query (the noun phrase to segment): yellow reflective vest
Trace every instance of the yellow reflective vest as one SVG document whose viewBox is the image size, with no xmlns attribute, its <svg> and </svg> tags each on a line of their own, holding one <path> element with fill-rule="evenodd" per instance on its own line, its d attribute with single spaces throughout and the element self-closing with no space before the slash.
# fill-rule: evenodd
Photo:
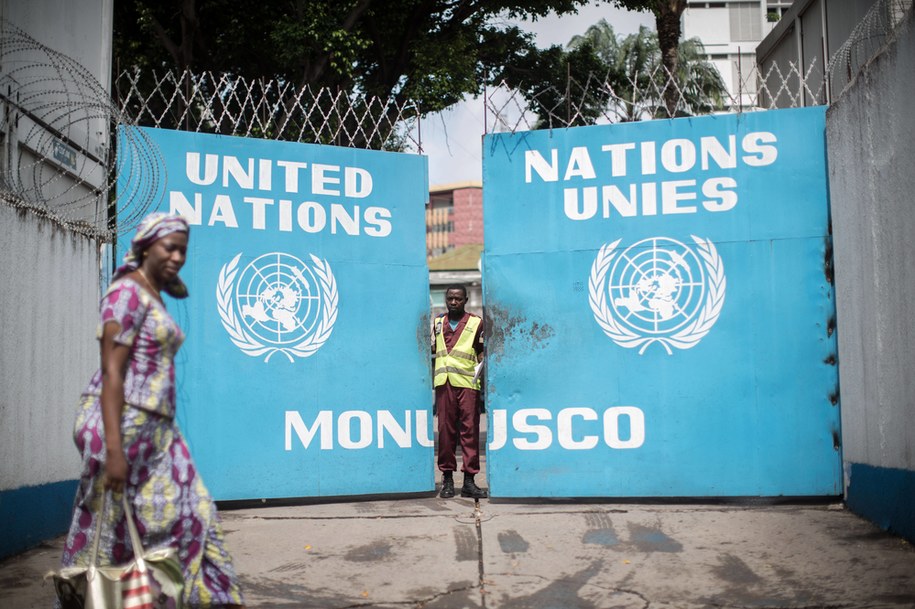
<svg viewBox="0 0 915 609">
<path fill-rule="evenodd" d="M 448 382 L 454 387 L 480 389 L 481 385 L 479 379 L 475 383 L 473 378 L 478 355 L 474 352 L 474 338 L 482 320 L 479 316 L 469 315 L 463 330 L 453 348 L 449 352 L 445 344 L 443 325 L 447 319 L 447 314 L 436 318 L 434 327 L 436 356 L 435 361 L 434 379 L 433 383 L 435 387 L 441 386 Z"/>
</svg>

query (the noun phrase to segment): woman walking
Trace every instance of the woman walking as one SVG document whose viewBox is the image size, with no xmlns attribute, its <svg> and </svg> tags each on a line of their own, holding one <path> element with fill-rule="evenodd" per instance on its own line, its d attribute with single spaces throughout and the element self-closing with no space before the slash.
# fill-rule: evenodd
<svg viewBox="0 0 915 609">
<path fill-rule="evenodd" d="M 188 223 L 180 216 L 158 213 L 147 216 L 141 223 L 127 253 L 102 300 L 98 333 L 102 363 L 82 395 L 73 437 L 82 457 L 82 468 L 72 521 L 62 559 L 63 566 L 86 565 L 96 531 L 100 532 L 99 564 L 122 564 L 133 557 L 121 501 L 108 501 L 104 515 L 101 510 L 106 492 L 127 494 L 145 550 L 173 547 L 177 550 L 185 578 L 184 603 L 188 608 L 242 607 L 243 601 L 231 559 L 224 546 L 223 535 L 214 504 L 195 467 L 183 437 L 176 424 L 175 355 L 185 336 L 167 311 L 160 295 L 163 291 L 176 298 L 187 298 L 187 289 L 178 274 L 186 259 L 189 234 Z"/>
</svg>

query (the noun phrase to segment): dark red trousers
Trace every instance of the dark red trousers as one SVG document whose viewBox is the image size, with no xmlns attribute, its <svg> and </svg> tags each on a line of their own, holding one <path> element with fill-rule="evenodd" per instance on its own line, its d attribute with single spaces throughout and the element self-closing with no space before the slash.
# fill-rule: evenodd
<svg viewBox="0 0 915 609">
<path fill-rule="evenodd" d="M 456 470 L 456 448 L 459 441 L 462 453 L 462 471 L 469 474 L 480 473 L 479 446 L 479 428 L 480 414 L 477 407 L 477 390 L 466 388 L 456 388 L 447 383 L 435 388 L 435 400 L 438 419 L 438 468 L 444 472 L 452 472 Z"/>
</svg>

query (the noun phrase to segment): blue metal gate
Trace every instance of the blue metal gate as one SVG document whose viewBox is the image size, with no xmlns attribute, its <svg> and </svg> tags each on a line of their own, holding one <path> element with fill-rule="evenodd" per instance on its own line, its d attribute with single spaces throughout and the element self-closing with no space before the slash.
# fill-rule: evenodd
<svg viewBox="0 0 915 609">
<path fill-rule="evenodd" d="M 486 136 L 484 143 L 484 299 L 489 327 L 487 344 L 488 474 L 494 496 L 800 496 L 841 494 L 841 473 L 833 290 L 831 282 L 824 108 L 811 108 Z"/>
<path fill-rule="evenodd" d="M 182 274 L 192 297 L 167 304 L 188 337 L 179 355 L 178 416 L 200 470 L 215 497 L 220 500 L 429 491 L 433 489 L 429 353 L 428 273 L 425 257 L 425 204 L 428 194 L 426 157 L 414 155 L 150 129 L 145 131 L 165 158 L 166 187 L 160 210 L 183 214 L 192 223 L 188 262 Z M 137 159 L 124 158 L 123 175 Z"/>
</svg>

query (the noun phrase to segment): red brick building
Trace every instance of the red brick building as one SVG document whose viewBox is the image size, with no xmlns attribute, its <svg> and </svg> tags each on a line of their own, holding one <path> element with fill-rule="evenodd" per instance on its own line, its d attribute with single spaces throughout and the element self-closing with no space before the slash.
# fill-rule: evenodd
<svg viewBox="0 0 915 609">
<path fill-rule="evenodd" d="M 430 273 L 430 303 L 434 315 L 445 311 L 444 293 L 446 286 L 455 283 L 465 285 L 468 290 L 468 310 L 480 314 L 482 310 L 480 255 L 483 248 L 482 184 L 478 182 L 463 182 L 431 187 L 426 214 L 427 240 L 427 257 Z"/>
<path fill-rule="evenodd" d="M 433 186 L 430 190 L 429 202 L 426 213 L 427 239 L 427 257 L 430 259 L 462 246 L 483 244 L 482 184 L 478 182 L 462 182 L 438 186 Z"/>
</svg>

